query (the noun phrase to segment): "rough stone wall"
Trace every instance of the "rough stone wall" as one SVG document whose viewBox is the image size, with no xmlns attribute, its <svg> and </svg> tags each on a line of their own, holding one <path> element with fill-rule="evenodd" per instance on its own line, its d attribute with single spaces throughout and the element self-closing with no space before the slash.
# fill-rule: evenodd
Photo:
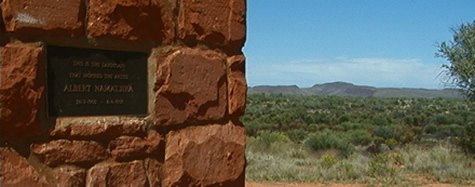
<svg viewBox="0 0 475 187">
<path fill-rule="evenodd" d="M 245 67 L 245 58 L 241 50 L 245 40 L 245 18 L 246 0 L 60 0 L 0 0 L 1 5 L 0 39 L 0 186 L 227 186 L 244 186 L 245 159 L 244 154 L 245 138 L 244 129 L 238 118 L 244 113 L 246 92 Z M 148 114 L 144 116 L 64 117 L 51 118 L 46 115 L 46 75 L 45 64 L 48 45 L 144 52 L 148 53 L 148 98 Z"/>
</svg>

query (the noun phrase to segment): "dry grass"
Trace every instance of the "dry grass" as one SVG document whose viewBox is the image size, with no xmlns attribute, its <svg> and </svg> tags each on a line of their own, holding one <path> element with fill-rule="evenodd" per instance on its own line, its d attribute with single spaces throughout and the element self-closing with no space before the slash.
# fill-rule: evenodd
<svg viewBox="0 0 475 187">
<path fill-rule="evenodd" d="M 246 176 L 246 181 L 271 182 L 300 183 L 325 183 L 358 184 L 392 186 L 417 186 L 434 183 L 444 183 L 462 185 L 475 185 L 475 168 L 471 166 L 475 161 L 473 157 L 468 156 L 449 144 L 439 144 L 430 148 L 413 145 L 375 155 L 366 155 L 361 147 L 353 154 L 346 158 L 336 156 L 334 152 L 330 151 L 326 153 L 314 153 L 307 150 L 299 145 L 290 143 L 286 141 L 282 142 L 274 142 L 269 144 L 272 149 L 258 149 L 253 146 L 257 143 L 251 140 L 246 152 L 247 161 Z"/>
</svg>

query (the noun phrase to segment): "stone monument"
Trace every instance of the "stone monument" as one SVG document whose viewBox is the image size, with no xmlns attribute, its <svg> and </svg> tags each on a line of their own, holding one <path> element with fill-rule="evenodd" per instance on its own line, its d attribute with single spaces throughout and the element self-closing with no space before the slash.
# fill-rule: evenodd
<svg viewBox="0 0 475 187">
<path fill-rule="evenodd" d="M 245 42 L 246 18 L 246 0 L 66 0 L 1 0 L 0 47 L 0 186 L 244 186 L 245 159 L 244 154 L 245 139 L 244 128 L 238 119 L 244 112 L 247 87 L 245 77 L 245 58 L 241 50 Z"/>
</svg>

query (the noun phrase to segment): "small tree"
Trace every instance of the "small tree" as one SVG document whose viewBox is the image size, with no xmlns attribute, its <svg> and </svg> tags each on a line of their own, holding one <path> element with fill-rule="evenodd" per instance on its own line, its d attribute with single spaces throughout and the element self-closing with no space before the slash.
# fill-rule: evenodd
<svg viewBox="0 0 475 187">
<path fill-rule="evenodd" d="M 475 21 L 472 23 L 463 24 L 453 29 L 454 34 L 453 41 L 439 43 L 438 47 L 439 49 L 435 56 L 445 58 L 451 63 L 441 67 L 447 70 L 448 81 L 453 83 L 459 88 L 463 89 L 464 93 L 471 101 L 475 101 Z"/>
</svg>

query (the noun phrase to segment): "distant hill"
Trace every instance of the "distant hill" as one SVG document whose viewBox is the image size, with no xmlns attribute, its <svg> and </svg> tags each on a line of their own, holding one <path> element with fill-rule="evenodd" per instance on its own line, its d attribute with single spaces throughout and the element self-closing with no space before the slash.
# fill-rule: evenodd
<svg viewBox="0 0 475 187">
<path fill-rule="evenodd" d="M 258 86 L 252 87 L 248 89 L 248 93 L 279 93 L 286 94 L 305 95 L 309 95 L 310 93 L 306 94 L 304 90 L 295 85 L 291 85 L 289 86 Z"/>
<path fill-rule="evenodd" d="M 317 84 L 309 88 L 300 88 L 296 85 L 284 86 L 261 86 L 249 87 L 248 92 L 249 94 L 256 93 L 277 93 L 297 95 L 327 95 L 342 96 L 365 97 L 373 96 L 375 97 L 390 98 L 394 97 L 403 98 L 440 98 L 463 99 L 463 97 L 459 91 L 455 89 L 445 89 L 441 90 L 433 89 L 398 88 L 379 88 L 368 86 L 361 86 L 343 82 L 332 82 L 334 83 Z"/>
</svg>

